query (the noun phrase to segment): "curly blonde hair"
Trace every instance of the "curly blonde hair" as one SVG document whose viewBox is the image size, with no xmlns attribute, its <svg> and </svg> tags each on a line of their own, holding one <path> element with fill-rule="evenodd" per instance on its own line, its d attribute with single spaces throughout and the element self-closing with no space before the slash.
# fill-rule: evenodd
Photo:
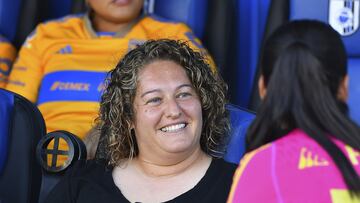
<svg viewBox="0 0 360 203">
<path fill-rule="evenodd" d="M 131 127 L 134 117 L 133 103 L 136 92 L 139 71 L 152 62 L 158 60 L 166 60 L 174 62 L 182 66 L 190 80 L 200 99 L 202 107 L 203 125 L 200 141 L 201 149 L 206 153 L 214 157 L 221 157 L 224 153 L 230 127 L 228 113 L 225 108 L 227 86 L 219 75 L 212 72 L 209 65 L 203 55 L 194 51 L 188 46 L 187 42 L 173 40 L 163 39 L 161 40 L 150 40 L 134 49 L 127 54 L 109 74 L 107 81 L 106 89 L 102 96 L 100 106 L 100 114 L 97 120 L 101 130 L 100 141 L 96 158 L 99 159 L 106 159 L 110 165 L 119 165 L 122 160 L 130 159 L 138 155 L 138 149 L 135 136 L 134 131 Z"/>
</svg>

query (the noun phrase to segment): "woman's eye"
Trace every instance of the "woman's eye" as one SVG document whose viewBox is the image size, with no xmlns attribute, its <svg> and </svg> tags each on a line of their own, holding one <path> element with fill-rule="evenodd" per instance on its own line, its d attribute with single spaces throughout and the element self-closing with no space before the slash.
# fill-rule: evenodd
<svg viewBox="0 0 360 203">
<path fill-rule="evenodd" d="M 188 92 L 184 92 L 180 93 L 176 96 L 179 98 L 185 98 L 191 96 L 192 94 Z"/>
<path fill-rule="evenodd" d="M 146 104 L 156 104 L 161 102 L 161 98 L 157 97 L 153 98 L 152 98 L 146 101 Z"/>
</svg>

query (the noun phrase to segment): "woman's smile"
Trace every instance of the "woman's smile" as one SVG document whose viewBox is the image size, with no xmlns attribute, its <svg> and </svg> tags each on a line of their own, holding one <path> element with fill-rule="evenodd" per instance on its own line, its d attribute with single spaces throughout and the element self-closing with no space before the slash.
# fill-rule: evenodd
<svg viewBox="0 0 360 203">
<path fill-rule="evenodd" d="M 185 127 L 186 129 L 187 123 L 177 123 L 179 124 L 175 124 L 164 127 L 160 129 L 163 132 L 178 132 L 184 129 Z"/>
</svg>

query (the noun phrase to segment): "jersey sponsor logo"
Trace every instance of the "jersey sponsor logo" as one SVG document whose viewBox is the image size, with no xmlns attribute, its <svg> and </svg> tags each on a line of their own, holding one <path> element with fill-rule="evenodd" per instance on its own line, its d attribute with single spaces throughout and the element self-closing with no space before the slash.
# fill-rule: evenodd
<svg viewBox="0 0 360 203">
<path fill-rule="evenodd" d="M 105 72 L 79 71 L 56 71 L 58 72 L 53 72 L 46 75 L 43 80 L 41 86 L 38 99 L 38 104 L 42 104 L 47 102 L 66 101 L 76 101 L 99 102 L 100 100 L 101 94 L 104 88 L 103 86 L 107 73 Z"/>
<path fill-rule="evenodd" d="M 90 89 L 90 85 L 89 83 L 85 83 L 69 82 L 55 81 L 57 82 L 54 82 L 50 89 L 52 91 L 58 91 L 56 90 L 62 91 L 66 91 L 70 90 L 75 91 L 89 91 Z"/>
<path fill-rule="evenodd" d="M 304 147 L 302 147 L 300 151 L 300 156 L 298 165 L 298 169 L 302 170 L 305 169 L 315 167 L 324 166 L 328 166 L 329 164 L 329 162 L 324 158 L 320 158 L 319 155 L 316 154 Z"/>
<path fill-rule="evenodd" d="M 99 92 L 103 92 L 105 90 L 106 86 L 104 82 L 102 82 L 98 85 L 97 89 Z"/>
<path fill-rule="evenodd" d="M 329 6 L 329 24 L 337 31 L 343 36 L 347 36 L 353 34 L 359 27 L 359 20 L 360 0 L 331 0 Z"/>
<path fill-rule="evenodd" d="M 331 164 L 330 163 L 327 159 L 323 158 L 322 158 L 317 154 L 309 150 L 305 147 L 302 147 L 300 151 L 300 155 L 298 165 L 298 169 L 302 170 L 304 169 L 322 166 L 328 166 Z M 347 145 L 345 147 L 345 153 L 349 159 L 353 166 L 354 165 L 359 165 L 360 152 Z"/>
</svg>

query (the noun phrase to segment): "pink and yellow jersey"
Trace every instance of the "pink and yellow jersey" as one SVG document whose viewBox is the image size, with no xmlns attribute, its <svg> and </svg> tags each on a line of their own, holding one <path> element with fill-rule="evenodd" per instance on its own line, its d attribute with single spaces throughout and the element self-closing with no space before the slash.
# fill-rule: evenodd
<svg viewBox="0 0 360 203">
<path fill-rule="evenodd" d="M 5 38 L 1 36 L 0 37 L 0 88 L 4 88 L 8 79 L 8 78 L 11 68 L 16 56 L 16 50 L 14 46 Z"/>
<path fill-rule="evenodd" d="M 68 16 L 59 20 L 51 21 L 38 25 L 35 31 L 30 35 L 20 51 L 18 59 L 13 68 L 6 89 L 19 93 L 38 105 L 44 117 L 48 132 L 56 130 L 65 130 L 73 133 L 82 139 L 93 125 L 93 121 L 98 115 L 99 103 L 104 80 L 108 71 L 114 68 L 120 59 L 130 50 L 147 40 L 165 38 L 185 40 L 196 50 L 205 52 L 200 42 L 185 24 L 170 21 L 154 16 L 147 16 L 140 19 L 127 32 L 119 33 L 95 33 L 87 15 L 80 15 L 76 16 Z"/>
<path fill-rule="evenodd" d="M 242 202 L 251 203 L 255 202 L 280 203 L 286 203 L 290 202 L 295 203 L 307 203 L 314 202 L 329 203 L 360 202 L 360 199 L 352 199 L 343 180 L 341 173 L 338 169 L 333 161 L 323 148 L 318 145 L 314 140 L 310 138 L 301 130 L 294 130 L 284 137 L 276 141 L 266 145 L 248 154 L 241 160 L 240 165 L 235 174 L 233 183 L 228 202 Z M 333 140 L 349 159 L 356 171 L 360 174 L 360 167 L 359 163 L 360 153 L 352 148 L 337 140 Z"/>
</svg>

